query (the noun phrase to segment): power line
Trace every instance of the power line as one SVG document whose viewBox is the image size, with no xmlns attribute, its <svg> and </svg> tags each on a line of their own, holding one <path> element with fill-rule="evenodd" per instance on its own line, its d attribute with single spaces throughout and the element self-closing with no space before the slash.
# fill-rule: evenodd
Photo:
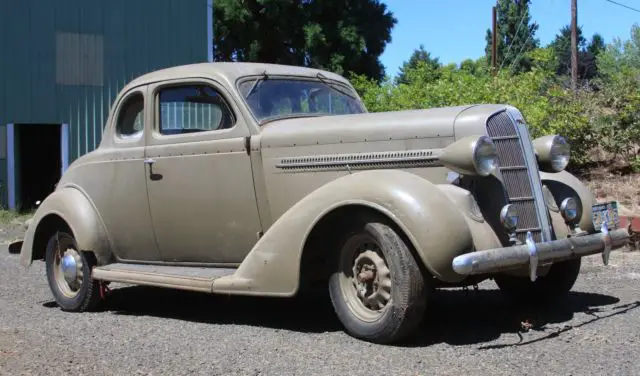
<svg viewBox="0 0 640 376">
<path fill-rule="evenodd" d="M 503 57 L 499 70 L 501 70 L 505 61 L 510 55 L 510 51 L 513 44 L 515 40 L 518 36 L 518 33 L 525 17 L 528 13 L 528 10 L 524 12 L 516 29 L 515 34 L 509 45 L 507 50 L 504 56 Z"/>
<path fill-rule="evenodd" d="M 510 71 L 513 70 L 513 69 L 521 55 L 527 43 L 531 36 L 531 33 L 528 33 L 527 37 L 516 57 L 510 65 L 509 69 Z"/>
<path fill-rule="evenodd" d="M 629 6 L 624 4 L 619 3 L 612 0 L 604 0 L 613 4 L 629 9 L 636 12 L 640 13 L 640 10 Z"/>
</svg>

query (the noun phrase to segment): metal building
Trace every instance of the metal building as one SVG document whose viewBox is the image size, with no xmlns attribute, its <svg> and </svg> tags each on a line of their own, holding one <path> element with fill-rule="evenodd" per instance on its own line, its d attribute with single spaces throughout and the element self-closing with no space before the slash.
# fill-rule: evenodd
<svg viewBox="0 0 640 376">
<path fill-rule="evenodd" d="M 126 82 L 144 73 L 169 66 L 212 61 L 212 0 L 0 0 L 0 198 L 3 208 L 28 209 L 52 191 L 61 174 L 75 158 L 94 149 L 100 142 L 104 124 L 113 99 Z"/>
</svg>

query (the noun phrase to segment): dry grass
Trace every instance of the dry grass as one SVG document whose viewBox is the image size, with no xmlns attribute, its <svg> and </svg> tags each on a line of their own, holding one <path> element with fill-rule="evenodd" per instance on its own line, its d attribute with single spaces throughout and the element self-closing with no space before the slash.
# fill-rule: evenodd
<svg viewBox="0 0 640 376">
<path fill-rule="evenodd" d="M 9 210 L 0 209 L 0 224 L 11 224 L 20 225 L 24 223 L 28 219 L 32 217 L 35 211 L 20 212 Z"/>
<path fill-rule="evenodd" d="M 596 197 L 598 201 L 610 201 L 617 200 L 620 206 L 619 211 L 620 215 L 625 216 L 640 216 L 640 173 L 628 173 L 624 174 L 616 173 L 612 173 L 608 168 L 597 168 L 586 173 L 581 176 L 582 180 L 585 182 Z"/>
</svg>

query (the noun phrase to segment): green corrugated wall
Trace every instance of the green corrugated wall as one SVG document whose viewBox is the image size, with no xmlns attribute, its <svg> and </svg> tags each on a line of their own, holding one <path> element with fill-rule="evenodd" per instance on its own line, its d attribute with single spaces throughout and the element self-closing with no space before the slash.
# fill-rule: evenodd
<svg viewBox="0 0 640 376">
<path fill-rule="evenodd" d="M 143 73 L 170 66 L 207 61 L 210 57 L 211 19 L 211 0 L 1 0 L 0 5 L 0 126 L 10 123 L 69 123 L 69 162 L 96 147 L 100 141 L 104 123 L 113 99 L 126 82 Z M 1 181 L 6 182 L 6 162 L 0 160 Z M 6 188 L 3 183 L 2 193 L 6 203 Z"/>
</svg>

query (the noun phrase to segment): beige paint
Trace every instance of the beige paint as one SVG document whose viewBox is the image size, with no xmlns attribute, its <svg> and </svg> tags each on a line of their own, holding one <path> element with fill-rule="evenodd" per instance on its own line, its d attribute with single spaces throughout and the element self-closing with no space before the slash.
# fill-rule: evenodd
<svg viewBox="0 0 640 376">
<path fill-rule="evenodd" d="M 23 266 L 29 266 L 32 262 L 32 255 L 34 236 L 37 231 L 42 229 L 39 225 L 44 218 L 55 215 L 65 221 L 75 236 L 79 248 L 83 250 L 90 250 L 94 252 L 101 265 L 112 261 L 109 243 L 104 224 L 96 214 L 95 208 L 81 188 L 77 186 L 68 185 L 58 189 L 46 198 L 35 213 L 31 223 L 26 232 L 21 250 L 20 261 Z"/>
<path fill-rule="evenodd" d="M 255 63 L 206 63 L 167 69 L 141 76 L 128 84 L 117 98 L 108 119 L 100 147 L 75 161 L 61 180 L 56 191 L 43 201 L 26 234 L 20 258 L 24 265 L 31 264 L 34 235 L 42 218 L 55 213 L 68 222 L 82 249 L 95 251 L 101 266 L 93 271 L 96 278 L 220 293 L 289 296 L 298 291 L 300 262 L 307 237 L 314 225 L 332 210 L 345 205 L 367 206 L 385 215 L 404 231 L 426 268 L 441 281 L 458 282 L 464 277 L 452 271 L 451 260 L 462 253 L 501 246 L 498 237 L 480 214 L 472 194 L 447 182 L 448 169 L 439 158 L 456 139 L 486 134 L 485 121 L 506 105 L 473 105 L 422 110 L 281 120 L 259 127 L 234 85 L 248 75 L 261 75 L 266 69 L 269 75 L 314 77 L 320 70 Z M 226 130 L 166 136 L 157 134 L 155 89 L 162 85 L 182 82 L 207 83 L 220 91 L 237 117 L 234 127 Z M 114 122 L 124 97 L 135 90 L 145 94 L 144 137 L 123 142 L 114 133 Z M 577 190 L 587 210 L 591 203 L 587 189 L 568 173 L 542 174 L 542 180 L 554 179 Z M 238 270 L 207 276 L 206 267 L 239 265 Z M 559 235 L 563 225 L 554 211 L 550 218 Z M 327 71 L 324 75 L 351 88 L 348 81 Z M 197 267 L 204 272 L 195 277 L 179 272 Z M 142 270 L 127 268 L 127 260 L 140 262 Z M 455 153 L 469 153 L 468 147 L 452 148 Z M 153 158 L 152 171 L 143 161 Z M 467 155 L 451 159 L 469 161 Z M 582 221 L 589 221 L 586 209 Z M 163 179 L 152 179 L 152 172 Z"/>
<path fill-rule="evenodd" d="M 227 293 L 289 296 L 296 292 L 298 285 L 300 256 L 307 236 L 315 223 L 332 210 L 345 205 L 361 205 L 373 208 L 385 214 L 405 231 L 427 268 L 440 279 L 450 281 L 459 280 L 463 277 L 452 271 L 451 262 L 454 257 L 473 248 L 472 236 L 466 225 L 463 212 L 455 206 L 437 186 L 414 174 L 397 170 L 369 170 L 346 175 L 319 188 L 299 201 L 276 221 L 255 246 L 233 276 L 216 279 L 213 284 L 213 291 Z M 446 236 L 452 228 L 456 229 L 456 237 Z"/>
<path fill-rule="evenodd" d="M 554 195 L 558 206 L 562 200 L 567 197 L 558 192 L 554 192 L 549 182 L 556 182 L 563 185 L 573 195 L 577 194 L 582 204 L 582 215 L 579 224 L 580 228 L 585 231 L 592 232 L 594 231 L 593 225 L 591 217 L 592 213 L 592 206 L 595 202 L 593 194 L 586 185 L 581 182 L 578 178 L 566 171 L 562 171 L 556 173 L 540 172 L 542 183 L 547 185 Z"/>
<path fill-rule="evenodd" d="M 454 127 L 454 135 L 456 140 L 469 136 L 481 134 L 487 135 L 485 125 L 488 119 L 494 114 L 507 108 L 505 105 L 493 104 L 484 104 L 480 105 L 468 106 L 456 116 Z"/>
<path fill-rule="evenodd" d="M 457 140 L 444 149 L 442 154 L 440 157 L 440 161 L 447 167 L 459 173 L 473 176 L 478 175 L 473 159 L 475 146 L 477 142 L 482 134 L 478 135 L 466 136 Z"/>
<path fill-rule="evenodd" d="M 253 183 L 251 160 L 245 146 L 245 137 L 252 135 L 243 117 L 239 117 L 232 128 L 221 130 L 174 135 L 163 135 L 159 133 L 159 120 L 156 116 L 158 105 L 156 94 L 163 86 L 181 84 L 206 84 L 218 90 L 229 104 L 234 113 L 238 113 L 238 107 L 228 91 L 216 81 L 204 79 L 183 79 L 149 85 L 148 98 L 156 111 L 148 111 L 152 127 L 146 135 L 147 144 L 145 157 L 156 161 L 146 168 L 146 181 L 152 220 L 162 260 L 170 262 L 180 262 L 222 264 L 239 264 L 257 241 L 256 235 L 261 229 Z M 150 178 L 152 172 L 161 179 L 155 180 Z"/>
</svg>

